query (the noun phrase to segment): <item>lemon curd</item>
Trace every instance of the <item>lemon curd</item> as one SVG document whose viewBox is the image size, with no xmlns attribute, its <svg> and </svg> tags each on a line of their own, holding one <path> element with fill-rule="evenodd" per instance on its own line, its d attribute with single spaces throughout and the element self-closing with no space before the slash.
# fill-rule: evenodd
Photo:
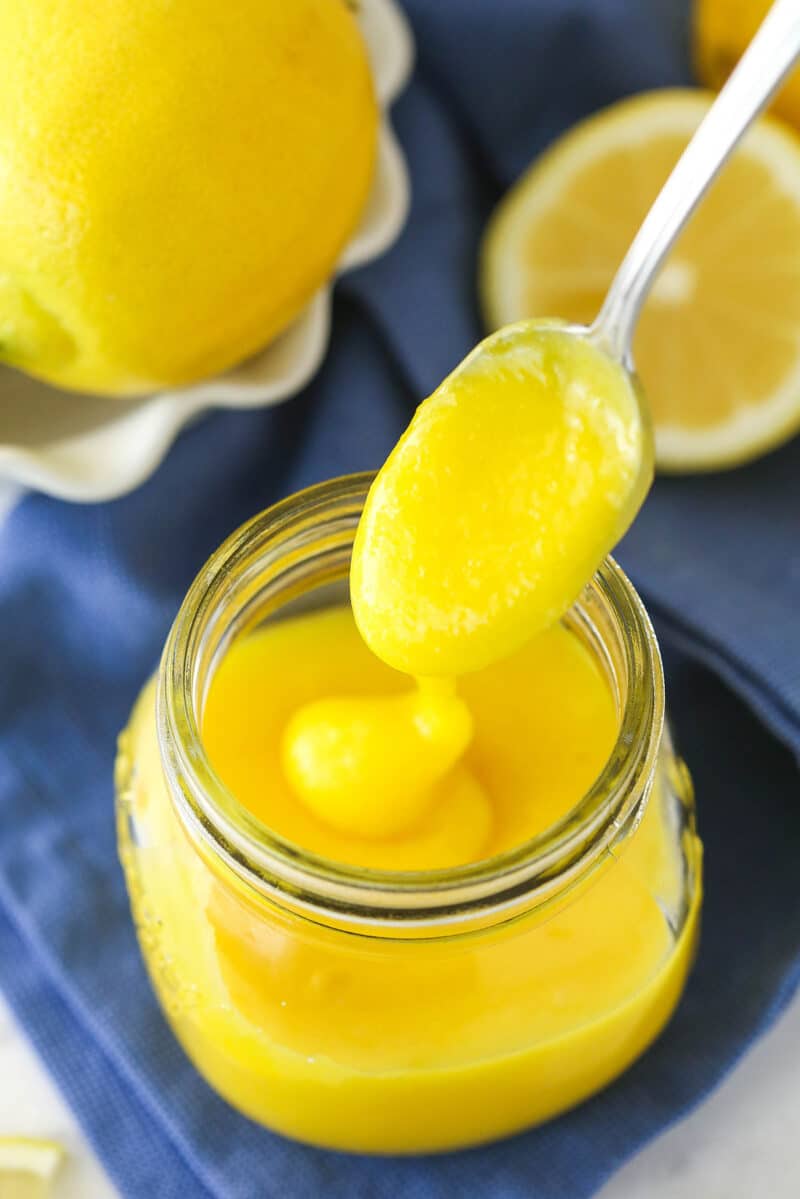
<svg viewBox="0 0 800 1199">
<path fill-rule="evenodd" d="M 652 1042 L 678 1001 L 692 957 L 700 902 L 700 861 L 690 784 L 663 725 L 663 686 L 657 646 L 644 610 L 623 574 L 608 560 L 579 595 L 567 580 L 564 617 L 453 683 L 422 668 L 418 685 L 378 659 L 361 638 L 346 600 L 349 560 L 371 479 L 356 477 L 323 485 L 286 501 L 243 527 L 213 557 L 191 588 L 170 635 L 158 676 L 146 687 L 121 742 L 118 770 L 120 848 L 142 947 L 157 992 L 181 1042 L 201 1072 L 235 1107 L 278 1131 L 323 1146 L 365 1152 L 423 1152 L 474 1144 L 521 1129 L 567 1108 L 609 1082 Z"/>
<path fill-rule="evenodd" d="M 427 869 L 467 863 L 515 848 L 566 815 L 598 776 L 617 739 L 617 715 L 607 681 L 583 643 L 561 626 L 546 630 L 513 657 L 462 680 L 455 721 L 440 696 L 434 697 L 431 735 L 436 754 L 408 743 L 416 728 L 413 716 L 420 704 L 405 678 L 376 659 L 361 640 L 348 607 L 334 608 L 270 625 L 233 647 L 211 682 L 201 732 L 208 757 L 227 788 L 272 831 L 320 855 L 364 867 Z M 349 793 L 353 804 L 342 805 L 342 766 L 336 773 L 332 797 L 319 816 L 297 794 L 281 765 L 283 734 L 297 710 L 309 713 L 315 728 L 326 727 L 327 707 L 307 702 L 319 695 L 339 694 L 329 717 L 340 730 L 347 695 L 360 711 L 375 758 L 365 778 L 363 767 Z M 434 782 L 428 795 L 419 775 L 441 769 L 440 752 L 457 751 L 450 769 Z M 335 762 L 347 751 L 335 740 Z M 449 716 L 454 727 L 441 730 Z"/>
<path fill-rule="evenodd" d="M 381 660 L 413 675 L 458 676 L 501 659 L 557 621 L 631 523 L 651 483 L 653 464 L 649 419 L 633 376 L 589 341 L 551 323 L 524 321 L 499 331 L 483 341 L 420 406 L 371 487 L 355 541 L 351 578 L 352 607 L 363 638 Z"/>
<path fill-rule="evenodd" d="M 652 443 L 635 378 L 589 339 L 554 322 L 525 321 L 485 339 L 422 404 L 370 489 L 356 535 L 350 574 L 351 605 L 364 640 L 385 663 L 418 676 L 418 688 L 402 696 L 378 699 L 371 695 L 314 697 L 289 717 L 283 737 L 283 770 L 295 793 L 326 825 L 369 839 L 403 834 L 447 811 L 446 826 L 463 834 L 465 845 L 487 839 L 493 801 L 462 761 L 475 732 L 470 706 L 458 693 L 456 678 L 497 662 L 553 627 L 631 521 L 648 487 L 652 471 Z M 518 787 L 510 804 L 536 810 L 537 803 Z M 550 664 L 552 677 L 560 679 L 564 648 Z M 575 679 L 571 686 L 580 695 L 588 689 L 586 679 Z M 524 731 L 511 725 L 508 740 L 517 742 Z"/>
</svg>

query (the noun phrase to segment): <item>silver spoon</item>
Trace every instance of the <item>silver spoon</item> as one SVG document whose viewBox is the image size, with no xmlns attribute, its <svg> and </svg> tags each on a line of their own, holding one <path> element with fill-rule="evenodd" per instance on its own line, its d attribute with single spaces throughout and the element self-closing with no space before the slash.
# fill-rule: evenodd
<svg viewBox="0 0 800 1199">
<path fill-rule="evenodd" d="M 800 56 L 800 0 L 775 0 L 745 53 L 695 133 L 647 215 L 617 271 L 598 316 L 590 327 L 570 326 L 572 333 L 587 337 L 630 371 L 634 370 L 631 343 L 640 311 L 663 261 L 694 210 L 754 119 L 758 116 Z"/>
</svg>

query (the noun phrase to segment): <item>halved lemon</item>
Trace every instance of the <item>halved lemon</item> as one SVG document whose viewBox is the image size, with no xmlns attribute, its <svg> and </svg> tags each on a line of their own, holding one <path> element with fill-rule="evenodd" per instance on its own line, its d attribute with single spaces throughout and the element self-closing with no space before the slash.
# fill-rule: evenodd
<svg viewBox="0 0 800 1199">
<path fill-rule="evenodd" d="M 750 133 L 693 218 L 665 264 L 641 316 L 634 343 L 635 362 L 653 413 L 658 466 L 667 471 L 702 471 L 737 465 L 784 441 L 800 428 L 800 138 L 780 122 L 763 117 Z M 529 316 L 556 316 L 589 324 L 597 314 L 611 279 L 647 210 L 714 98 L 710 93 L 687 89 L 657 91 L 624 100 L 575 126 L 541 156 L 502 201 L 492 219 L 484 241 L 481 266 L 481 297 L 491 328 Z"/>
<path fill-rule="evenodd" d="M 54 1141 L 17 1137 L 0 1137 L 0 1199 L 43 1199 L 49 1192 L 51 1184 L 65 1156 L 64 1148 Z"/>
</svg>

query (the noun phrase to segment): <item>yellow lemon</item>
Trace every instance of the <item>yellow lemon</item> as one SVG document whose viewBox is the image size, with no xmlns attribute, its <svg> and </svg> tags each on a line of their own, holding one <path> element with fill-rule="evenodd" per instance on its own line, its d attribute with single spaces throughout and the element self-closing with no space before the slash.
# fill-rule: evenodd
<svg viewBox="0 0 800 1199">
<path fill-rule="evenodd" d="M 50 1190 L 50 1186 L 65 1156 L 64 1150 L 58 1143 L 47 1140 L 18 1137 L 0 1137 L 0 1198 L 5 1199 L 44 1199 Z"/>
<path fill-rule="evenodd" d="M 705 86 L 719 90 L 749 44 L 770 7 L 773 0 L 695 0 L 693 16 L 693 51 L 698 77 Z M 775 112 L 800 127 L 800 71 L 794 71 L 776 97 L 772 107 Z"/>
<path fill-rule="evenodd" d="M 134 394 L 192 381 L 227 368 L 258 349 L 291 321 L 330 272 L 362 211 L 372 176 L 378 119 L 366 49 L 353 13 L 344 0 L 240 0 L 232 6 L 213 0 L 105 0 L 100 6 L 80 0 L 3 0 L 0 17 L 0 359 L 65 388 L 112 394 Z"/>
<path fill-rule="evenodd" d="M 663 469 L 696 471 L 736 465 L 780 443 L 800 427 L 800 271 L 789 250 L 800 243 L 800 139 L 783 124 L 766 117 L 754 126 L 674 247 L 643 310 L 634 344 L 635 363 L 653 414 L 657 464 Z M 547 150 L 508 194 L 493 217 L 483 246 L 481 287 L 488 324 L 495 326 L 536 314 L 588 323 L 596 316 L 610 282 L 644 216 L 714 98 L 707 92 L 669 89 L 627 99 L 577 125 Z"/>
</svg>

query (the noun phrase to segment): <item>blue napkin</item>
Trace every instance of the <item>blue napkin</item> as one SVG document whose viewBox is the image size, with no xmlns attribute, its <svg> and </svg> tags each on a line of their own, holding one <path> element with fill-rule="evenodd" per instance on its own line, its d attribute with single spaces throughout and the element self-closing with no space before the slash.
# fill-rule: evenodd
<svg viewBox="0 0 800 1199">
<path fill-rule="evenodd" d="M 303 1148 L 270 1134 L 235 1114 L 201 1081 L 172 1038 L 150 991 L 136 946 L 114 845 L 112 775 L 115 736 L 156 659 L 181 597 L 206 556 L 236 524 L 283 495 L 328 475 L 378 466 L 418 402 L 480 335 L 473 284 L 479 234 L 495 199 L 542 146 L 579 116 L 632 90 L 688 80 L 684 5 L 668 0 L 407 0 L 420 48 L 416 78 L 397 108 L 397 126 L 411 163 L 415 202 L 407 230 L 390 255 L 342 283 L 337 300 L 332 348 L 322 373 L 306 392 L 278 410 L 213 416 L 184 436 L 153 479 L 124 501 L 78 508 L 31 496 L 0 531 L 0 984 L 125 1196 L 167 1199 L 353 1199 L 578 1199 L 591 1195 L 625 1158 L 704 1097 L 788 1001 L 800 975 L 800 809 L 795 758 L 800 748 L 800 517 L 797 500 L 800 441 L 749 467 L 713 478 L 659 481 L 620 553 L 655 614 L 666 648 L 670 702 L 681 745 L 695 777 L 707 857 L 707 899 L 702 949 L 685 997 L 668 1030 L 638 1064 L 606 1092 L 550 1125 L 489 1148 L 436 1158 L 369 1160 Z"/>
</svg>

